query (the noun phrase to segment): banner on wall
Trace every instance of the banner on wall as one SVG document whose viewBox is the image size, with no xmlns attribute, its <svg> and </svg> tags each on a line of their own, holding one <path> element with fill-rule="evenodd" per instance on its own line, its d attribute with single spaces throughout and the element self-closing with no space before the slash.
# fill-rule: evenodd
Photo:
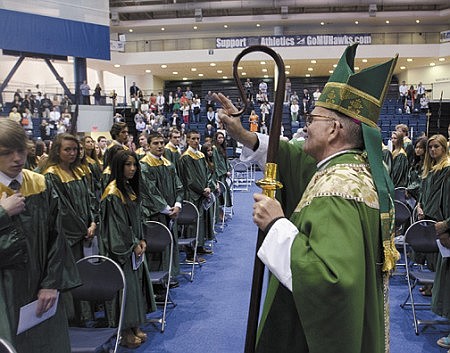
<svg viewBox="0 0 450 353">
<path fill-rule="evenodd" d="M 125 48 L 125 42 L 121 41 L 114 40 L 110 40 L 110 50 L 113 51 L 124 52 Z"/>
<path fill-rule="evenodd" d="M 450 40 L 450 30 L 446 30 L 448 31 L 444 31 L 440 32 L 440 42 L 449 42 Z"/>
<path fill-rule="evenodd" d="M 372 41 L 371 34 L 353 34 L 349 35 L 345 34 L 314 34 L 310 35 L 293 35 L 271 36 L 232 37 L 216 37 L 216 49 L 224 49 L 245 48 L 254 45 L 263 45 L 271 47 L 288 47 L 311 46 L 336 46 L 343 45 L 347 46 L 357 42 L 363 45 L 370 45 Z"/>
</svg>

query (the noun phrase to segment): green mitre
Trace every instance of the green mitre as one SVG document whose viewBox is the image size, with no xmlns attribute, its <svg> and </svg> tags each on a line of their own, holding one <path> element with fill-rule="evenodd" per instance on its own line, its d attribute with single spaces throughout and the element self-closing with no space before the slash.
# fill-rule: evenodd
<svg viewBox="0 0 450 353">
<path fill-rule="evenodd" d="M 387 62 L 364 69 L 355 73 L 354 68 L 354 60 L 358 43 L 355 43 L 346 49 L 333 73 L 330 77 L 315 105 L 338 111 L 370 126 L 375 127 L 378 120 L 381 107 L 383 102 L 397 61 L 398 55 Z"/>
<path fill-rule="evenodd" d="M 399 55 L 384 63 L 370 67 L 355 73 L 354 68 L 354 60 L 358 43 L 354 43 L 346 49 L 333 73 L 326 84 L 320 97 L 315 105 L 337 111 L 351 118 L 361 122 L 363 137 L 372 175 L 379 199 L 380 211 L 381 240 L 383 247 L 383 271 L 389 272 L 394 268 L 399 256 L 394 243 L 394 188 L 391 179 L 382 163 L 381 136 L 377 123 L 382 105 Z"/>
</svg>

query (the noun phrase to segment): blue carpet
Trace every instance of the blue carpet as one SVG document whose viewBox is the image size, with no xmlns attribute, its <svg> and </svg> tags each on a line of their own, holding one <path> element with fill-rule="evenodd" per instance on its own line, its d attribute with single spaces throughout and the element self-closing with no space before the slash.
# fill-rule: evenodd
<svg viewBox="0 0 450 353">
<path fill-rule="evenodd" d="M 135 350 L 120 348 L 119 352 L 131 352 L 186 353 L 190 352 L 217 353 L 238 353 L 243 352 L 245 337 L 248 307 L 257 230 L 251 219 L 252 205 L 252 192 L 258 192 L 259 188 L 255 187 L 249 192 L 235 192 L 234 215 L 222 233 L 218 233 L 213 255 L 205 256 L 207 263 L 198 268 L 193 283 L 189 282 L 186 277 L 180 276 L 180 287 L 171 290 L 172 296 L 178 306 L 169 309 L 165 333 L 160 333 L 158 327 L 153 324 L 147 324 L 143 329 L 148 335 L 148 341 Z M 450 331 L 450 326 L 438 326 L 428 328 L 417 336 L 413 332 L 411 309 L 401 309 L 399 305 L 406 298 L 407 288 L 404 276 L 399 275 L 392 278 L 390 295 L 391 305 L 391 353 L 421 352 L 425 353 L 445 353 L 446 350 L 437 346 L 436 340 Z M 418 314 L 421 318 L 435 317 L 427 310 L 420 310 Z"/>
</svg>

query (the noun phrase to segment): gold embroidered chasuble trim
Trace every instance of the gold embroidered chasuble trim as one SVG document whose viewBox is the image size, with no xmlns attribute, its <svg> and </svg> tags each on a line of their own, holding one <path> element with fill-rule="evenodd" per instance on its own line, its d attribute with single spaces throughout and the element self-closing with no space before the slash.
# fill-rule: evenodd
<svg viewBox="0 0 450 353">
<path fill-rule="evenodd" d="M 314 198 L 321 197 L 328 197 L 333 196 L 364 203 L 370 208 L 379 209 L 378 197 L 376 191 L 371 175 L 368 169 L 368 164 L 338 164 L 321 171 L 317 172 L 311 180 L 306 189 L 305 193 L 294 211 L 298 213 L 312 202 Z"/>
</svg>

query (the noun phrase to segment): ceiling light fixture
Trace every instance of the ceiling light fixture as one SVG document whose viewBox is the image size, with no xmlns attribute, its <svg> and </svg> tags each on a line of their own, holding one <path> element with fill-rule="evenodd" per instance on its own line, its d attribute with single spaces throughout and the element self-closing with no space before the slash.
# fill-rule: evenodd
<svg viewBox="0 0 450 353">
<path fill-rule="evenodd" d="M 292 67 L 289 65 L 285 65 L 286 70 L 287 69 L 290 69 Z"/>
<path fill-rule="evenodd" d="M 199 73 L 198 75 L 199 77 L 203 77 L 205 75 L 203 73 Z"/>
<path fill-rule="evenodd" d="M 334 71 L 335 70 L 329 70 L 329 72 L 331 75 Z"/>
<path fill-rule="evenodd" d="M 445 61 L 446 59 L 444 57 L 440 57 L 438 60 L 441 62 Z"/>
<path fill-rule="evenodd" d="M 326 24 L 324 22 L 320 22 L 320 25 L 323 26 Z"/>
<path fill-rule="evenodd" d="M 196 30 L 199 28 L 196 26 L 194 26 L 193 29 Z"/>
<path fill-rule="evenodd" d="M 402 70 L 405 70 L 407 68 L 404 66 L 400 66 L 401 71 Z"/>
<path fill-rule="evenodd" d="M 118 68 L 122 65 L 118 64 L 114 64 L 115 69 L 116 68 Z"/>
<path fill-rule="evenodd" d="M 242 70 L 243 68 L 244 67 L 240 66 L 239 65 L 238 70 Z"/>
<path fill-rule="evenodd" d="M 285 71 L 285 74 L 288 75 L 290 74 L 290 71 Z"/>
<path fill-rule="evenodd" d="M 311 77 L 311 75 L 310 74 L 306 74 L 305 77 Z"/>
<path fill-rule="evenodd" d="M 242 76 L 246 76 L 248 74 L 246 72 L 242 72 L 241 74 Z"/>
<path fill-rule="evenodd" d="M 261 65 L 265 65 L 267 63 L 265 61 L 261 61 L 260 63 Z"/>
<path fill-rule="evenodd" d="M 420 22 L 420 20 L 418 19 L 416 19 L 416 23 L 419 24 Z"/>
<path fill-rule="evenodd" d="M 263 67 L 262 72 L 267 72 L 268 71 L 265 67 L 264 69 Z"/>
<path fill-rule="evenodd" d="M 433 62 L 432 62 L 428 65 L 430 66 L 434 66 L 437 65 Z"/>
<path fill-rule="evenodd" d="M 359 24 L 359 21 L 355 20 L 357 21 L 353 22 L 357 25 Z"/>
<path fill-rule="evenodd" d="M 165 31 L 165 28 L 163 27 L 162 26 L 161 31 Z"/>
<path fill-rule="evenodd" d="M 216 65 L 216 63 L 210 63 L 211 68 L 212 67 L 215 67 Z"/>
<path fill-rule="evenodd" d="M 363 64 L 364 63 L 367 63 L 369 61 L 366 59 L 362 59 Z"/>
<path fill-rule="evenodd" d="M 164 69 L 168 67 L 167 66 L 166 64 L 162 64 L 161 67 L 162 68 Z"/>
<path fill-rule="evenodd" d="M 145 72 L 147 73 L 151 73 L 151 70 L 150 69 L 146 69 Z"/>
<path fill-rule="evenodd" d="M 193 72 L 196 72 L 197 70 L 197 69 L 193 67 L 194 68 L 191 68 L 192 73 Z"/>
<path fill-rule="evenodd" d="M 228 77 L 227 76 L 223 76 L 223 79 L 227 79 Z"/>
<path fill-rule="evenodd" d="M 264 78 L 269 78 L 269 75 L 264 75 Z"/>
<path fill-rule="evenodd" d="M 178 72 L 177 71 L 173 71 L 172 74 L 177 75 L 178 75 Z"/>
<path fill-rule="evenodd" d="M 220 74 L 224 72 L 221 70 L 217 70 L 217 74 L 218 73 Z"/>
<path fill-rule="evenodd" d="M 313 69 L 314 68 L 310 67 L 306 70 L 311 71 L 313 71 Z"/>
<path fill-rule="evenodd" d="M 411 62 L 414 60 L 411 58 L 407 58 L 407 62 Z"/>
<path fill-rule="evenodd" d="M 388 24 L 391 22 L 388 20 L 386 20 L 385 23 Z"/>
<path fill-rule="evenodd" d="M 185 81 L 187 80 L 187 77 L 185 77 L 181 78 Z"/>
<path fill-rule="evenodd" d="M 226 28 L 228 28 L 228 25 L 225 24 L 223 27 Z"/>
<path fill-rule="evenodd" d="M 312 60 L 310 61 L 312 64 L 316 64 L 318 62 L 316 60 Z"/>
<path fill-rule="evenodd" d="M 261 26 L 258 22 L 256 25 L 256 27 L 260 27 Z"/>
<path fill-rule="evenodd" d="M 130 28 L 129 31 L 131 34 L 133 31 L 133 29 Z"/>
<path fill-rule="evenodd" d="M 361 69 L 360 68 L 356 66 L 357 67 L 354 67 L 355 72 L 356 71 Z"/>
</svg>

